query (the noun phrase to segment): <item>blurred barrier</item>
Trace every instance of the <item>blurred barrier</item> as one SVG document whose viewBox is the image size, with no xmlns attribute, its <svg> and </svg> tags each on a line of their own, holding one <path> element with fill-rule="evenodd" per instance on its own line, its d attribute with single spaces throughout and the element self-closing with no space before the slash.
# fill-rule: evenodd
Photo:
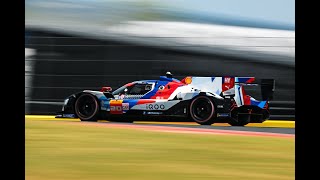
<svg viewBox="0 0 320 180">
<path fill-rule="evenodd" d="M 270 119 L 285 120 L 295 120 L 295 102 L 293 101 L 270 101 L 270 110 L 271 116 L 270 114 Z"/>
<path fill-rule="evenodd" d="M 34 74 L 33 70 L 34 64 L 35 61 L 31 58 L 36 54 L 36 51 L 34 49 L 26 48 L 25 51 L 25 101 L 28 101 L 32 99 L 31 97 L 32 89 L 28 87 L 32 87 L 32 78 L 33 80 L 32 74 Z M 25 112 L 27 112 L 29 111 L 29 107 L 27 104 L 25 107 Z"/>
<path fill-rule="evenodd" d="M 291 120 L 295 119 L 294 113 L 295 85 L 295 70 L 294 66 L 288 66 L 284 64 L 270 63 L 266 61 L 260 62 L 255 61 L 241 57 L 217 55 L 213 53 L 195 52 L 187 50 L 173 48 L 169 45 L 158 47 L 128 41 L 128 42 L 99 38 L 86 37 L 34 29 L 26 29 L 28 36 L 28 42 L 26 42 L 25 47 L 35 49 L 36 53 L 30 58 L 26 58 L 26 64 L 33 63 L 33 69 L 32 73 L 26 73 L 26 79 L 32 79 L 32 84 L 26 84 L 26 89 L 30 89 L 30 98 L 26 99 L 26 106 L 29 107 L 25 114 L 54 114 L 61 109 L 61 104 L 64 98 L 73 93 L 85 89 L 99 89 L 103 86 L 110 86 L 114 89 L 128 82 L 141 79 L 154 79 L 162 75 L 167 71 L 171 71 L 177 79 L 181 79 L 188 75 L 205 76 L 254 76 L 258 78 L 271 78 L 276 80 L 276 88 L 273 101 L 270 106 L 272 119 L 286 119 Z M 258 92 L 248 89 L 248 94 L 258 98 L 261 96 Z"/>
<path fill-rule="evenodd" d="M 144 46 L 160 48 L 165 48 L 169 50 L 179 50 L 203 54 L 207 54 L 232 57 L 239 59 L 240 57 L 244 61 L 249 61 L 259 63 L 264 63 L 281 65 L 295 68 L 295 31 L 289 30 L 269 29 L 222 25 L 184 22 L 166 21 L 128 21 L 115 23 L 111 25 L 75 24 L 67 24 L 59 22 L 35 21 L 26 21 L 26 28 L 47 31 L 57 32 L 74 36 L 79 36 L 103 40 L 123 42 L 127 47 L 129 42 L 131 46 Z M 62 44 L 54 46 L 98 47 L 113 46 L 113 44 Z M 42 46 L 53 46 L 53 44 L 42 44 Z M 54 37 L 57 38 L 65 38 L 63 37 Z"/>
</svg>

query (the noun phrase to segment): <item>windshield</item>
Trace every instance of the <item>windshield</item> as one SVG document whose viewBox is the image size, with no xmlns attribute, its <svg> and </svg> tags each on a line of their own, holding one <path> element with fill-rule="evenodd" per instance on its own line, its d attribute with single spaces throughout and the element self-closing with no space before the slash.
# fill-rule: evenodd
<svg viewBox="0 0 320 180">
<path fill-rule="evenodd" d="M 127 88 L 127 86 L 125 85 L 112 92 L 113 95 L 118 95 L 122 92 L 125 91 L 123 90 Z"/>
<path fill-rule="evenodd" d="M 111 93 L 114 95 L 143 95 L 152 90 L 153 88 L 153 83 L 129 83 L 117 89 L 113 92 Z"/>
</svg>

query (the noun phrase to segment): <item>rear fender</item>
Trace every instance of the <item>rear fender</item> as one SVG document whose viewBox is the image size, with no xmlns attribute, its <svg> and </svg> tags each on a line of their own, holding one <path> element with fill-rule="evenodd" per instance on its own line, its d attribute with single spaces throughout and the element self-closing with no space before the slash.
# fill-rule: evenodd
<svg viewBox="0 0 320 180">
<path fill-rule="evenodd" d="M 221 109 L 219 108 L 223 107 L 224 103 L 224 98 L 219 95 L 215 93 L 209 92 L 200 92 L 198 96 L 201 95 L 206 96 L 211 98 L 211 99 L 214 103 L 216 110 L 217 108 Z"/>
</svg>

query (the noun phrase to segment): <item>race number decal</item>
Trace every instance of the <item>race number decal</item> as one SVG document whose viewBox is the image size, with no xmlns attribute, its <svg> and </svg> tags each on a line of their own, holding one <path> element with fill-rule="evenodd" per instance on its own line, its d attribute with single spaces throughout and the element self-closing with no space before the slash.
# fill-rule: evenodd
<svg viewBox="0 0 320 180">
<path fill-rule="evenodd" d="M 114 112 L 121 111 L 122 111 L 122 107 L 120 106 L 111 106 L 110 109 L 112 111 L 116 111 Z"/>
<path fill-rule="evenodd" d="M 129 103 L 122 103 L 122 109 L 125 110 L 129 110 Z"/>
<path fill-rule="evenodd" d="M 110 113 L 113 114 L 122 114 L 123 112 L 122 101 L 124 100 L 111 100 L 110 103 Z"/>
</svg>

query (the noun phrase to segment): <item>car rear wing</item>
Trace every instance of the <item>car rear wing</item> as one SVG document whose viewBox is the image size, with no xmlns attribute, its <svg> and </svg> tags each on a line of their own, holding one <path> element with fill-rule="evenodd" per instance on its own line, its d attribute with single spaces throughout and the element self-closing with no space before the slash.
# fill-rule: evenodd
<svg viewBox="0 0 320 180">
<path fill-rule="evenodd" d="M 235 82 L 235 86 L 260 86 L 261 88 L 261 93 L 263 102 L 264 101 L 269 101 L 273 99 L 273 95 L 275 90 L 275 80 L 273 79 L 261 79 L 259 83 L 255 82 L 254 83 L 255 79 L 254 77 L 237 77 Z"/>
</svg>

